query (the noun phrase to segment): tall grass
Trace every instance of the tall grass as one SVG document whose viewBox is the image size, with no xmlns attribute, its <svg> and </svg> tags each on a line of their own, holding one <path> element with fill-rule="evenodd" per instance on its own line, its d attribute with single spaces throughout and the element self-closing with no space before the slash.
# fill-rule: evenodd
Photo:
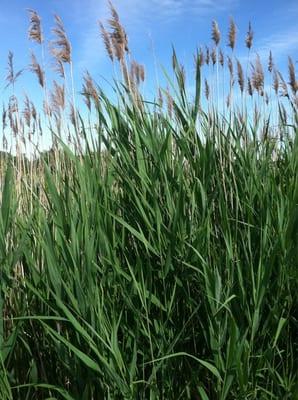
<svg viewBox="0 0 298 400">
<path fill-rule="evenodd" d="M 186 91 L 184 69 L 173 51 L 174 82 L 169 82 L 171 89 L 160 91 L 159 102 L 146 102 L 139 90 L 145 72 L 137 62 L 129 74 L 130 63 L 126 56 L 127 38 L 116 11 L 111 4 L 113 32 L 101 27 L 109 55 L 118 62 L 124 81 L 115 84 L 118 102 L 114 104 L 94 83 L 90 75 L 85 76 L 83 93 L 92 118 L 97 119 L 96 134 L 90 137 L 90 124 L 75 110 L 70 145 L 63 144 L 67 127 L 61 90 L 54 95 L 56 108 L 46 112 L 54 141 L 52 151 L 29 161 L 21 154 L 0 159 L 3 176 L 0 216 L 0 309 L 0 387 L 1 399 L 65 399 L 69 400 L 132 399 L 221 399 L 298 399 L 297 283 L 298 219 L 298 156 L 296 94 L 291 63 L 292 82 L 290 88 L 282 81 L 282 90 L 287 92 L 288 107 L 278 98 L 272 107 L 280 113 L 272 119 L 277 128 L 266 117 L 261 66 L 258 61 L 252 72 L 255 95 L 243 94 L 240 112 L 236 101 L 221 108 L 218 99 L 209 103 L 206 112 L 201 93 L 203 62 L 199 52 L 196 60 L 194 100 Z M 235 46 L 235 25 L 232 19 L 229 35 L 231 49 Z M 263 107 L 250 112 L 250 100 Z M 218 26 L 214 24 L 217 47 L 220 39 Z M 74 90 L 68 94 L 75 108 Z M 215 85 L 221 84 L 218 67 Z M 235 93 L 232 73 L 229 84 Z M 219 93 L 214 86 L 211 93 Z"/>
</svg>

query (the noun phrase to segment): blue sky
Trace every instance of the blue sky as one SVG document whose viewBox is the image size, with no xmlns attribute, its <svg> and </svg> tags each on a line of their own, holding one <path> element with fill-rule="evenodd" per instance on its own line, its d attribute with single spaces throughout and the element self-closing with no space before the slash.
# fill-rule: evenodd
<svg viewBox="0 0 298 400">
<path fill-rule="evenodd" d="M 245 59 L 247 52 L 244 46 L 244 41 L 249 21 L 251 21 L 255 37 L 252 51 L 260 54 L 262 61 L 266 63 L 271 48 L 275 61 L 280 70 L 286 73 L 287 67 L 287 56 L 291 55 L 294 61 L 298 60 L 298 0 L 275 0 L 269 1 L 245 0 L 114 0 L 113 2 L 127 31 L 129 39 L 129 46 L 135 59 L 146 66 L 147 81 L 146 86 L 148 93 L 152 93 L 158 79 L 162 79 L 161 65 L 168 67 L 171 62 L 171 45 L 175 46 L 179 58 L 185 64 L 187 72 L 193 72 L 193 57 L 196 47 L 212 44 L 211 37 L 211 24 L 214 19 L 218 22 L 222 35 L 221 46 L 227 53 L 227 34 L 229 19 L 232 15 L 237 25 L 236 56 Z M 7 56 L 9 50 L 14 51 L 15 69 L 27 68 L 31 48 L 40 60 L 40 51 L 37 45 L 27 40 L 28 20 L 27 8 L 35 9 L 42 18 L 44 32 L 47 40 L 52 39 L 53 14 L 58 13 L 62 18 L 73 47 L 74 72 L 77 92 L 81 90 L 81 78 L 84 71 L 88 69 L 98 84 L 106 85 L 103 77 L 111 81 L 113 69 L 104 49 L 97 24 L 98 20 L 105 22 L 110 15 L 107 0 L 3 0 L 0 17 L 0 34 L 2 38 L 0 48 L 0 101 L 5 101 L 10 93 L 10 89 L 4 90 L 5 83 Z M 26 70 L 16 85 L 16 91 L 19 96 L 26 92 L 38 101 L 42 96 L 35 77 Z M 189 80 L 189 89 L 193 84 Z"/>
<path fill-rule="evenodd" d="M 115 0 L 114 4 L 128 33 L 130 47 L 135 58 L 146 65 L 148 78 L 155 79 L 154 64 L 168 65 L 170 61 L 171 45 L 174 44 L 178 54 L 185 64 L 191 68 L 194 53 L 196 46 L 211 44 L 210 33 L 212 19 L 217 20 L 223 36 L 222 45 L 226 50 L 228 17 L 233 16 L 238 28 L 238 41 L 236 49 L 238 56 L 246 53 L 243 44 L 249 20 L 255 33 L 254 51 L 258 51 L 262 58 L 266 57 L 271 47 L 276 62 L 282 66 L 286 64 L 287 55 L 298 58 L 298 2 L 294 0 L 282 1 L 278 0 L 268 1 L 215 0 Z M 25 67 L 29 60 L 29 49 L 35 49 L 38 56 L 38 48 L 27 40 L 28 19 L 26 9 L 31 8 L 39 12 L 42 18 L 46 37 L 50 39 L 54 13 L 58 13 L 63 19 L 68 35 L 72 42 L 75 73 L 77 78 L 88 68 L 100 83 L 100 76 L 110 77 L 111 65 L 107 57 L 99 35 L 97 20 L 106 21 L 109 12 L 107 2 L 102 0 L 3 0 L 0 18 L 0 34 L 2 38 L 0 49 L 0 79 L 4 87 L 7 55 L 9 50 L 14 52 L 16 69 Z M 19 80 L 18 89 L 35 90 L 29 71 Z"/>
</svg>

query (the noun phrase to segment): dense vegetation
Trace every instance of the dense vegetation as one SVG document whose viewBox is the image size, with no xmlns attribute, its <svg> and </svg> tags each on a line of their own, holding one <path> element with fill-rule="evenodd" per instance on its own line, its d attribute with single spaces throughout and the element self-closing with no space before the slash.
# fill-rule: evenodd
<svg viewBox="0 0 298 400">
<path fill-rule="evenodd" d="M 186 90 L 184 72 L 173 52 L 173 65 L 176 82 L 154 102 L 145 102 L 138 87 L 144 70 L 134 63 L 135 75 L 128 76 L 124 58 L 127 42 L 116 12 L 112 6 L 113 33 L 102 30 L 107 45 L 113 46 L 110 54 L 118 56 L 123 79 L 123 84 L 115 84 L 118 102 L 114 103 L 92 84 L 90 76 L 84 91 L 88 107 L 97 121 L 92 142 L 88 133 L 88 125 L 76 110 L 72 113 L 76 147 L 63 145 L 62 136 L 52 127 L 63 129 L 63 104 L 47 115 L 54 141 L 52 150 L 31 161 L 19 153 L 14 157 L 1 153 L 1 167 L 3 175 L 0 214 L 0 351 L 0 400 L 63 399 L 71 400 L 132 399 L 211 399 L 298 399 L 298 302 L 297 279 L 298 224 L 298 150 L 296 92 L 292 75 L 292 93 L 276 70 L 274 79 L 280 79 L 284 97 L 275 103 L 274 127 L 265 113 L 266 101 L 259 60 L 252 72 L 253 94 L 242 93 L 242 108 L 232 103 L 223 106 L 224 115 L 215 106 L 217 100 L 210 101 L 205 112 L 201 92 L 203 54 L 196 55 L 195 98 L 191 99 Z M 16 110 L 11 111 L 11 130 L 22 127 Z M 245 109 L 248 99 L 257 99 L 255 112 Z M 213 24 L 213 40 L 218 47 L 220 30 Z M 233 50 L 233 28 L 231 22 L 230 43 Z M 205 82 L 205 94 L 209 96 L 210 87 Z M 167 109 L 162 105 L 162 97 L 167 100 Z"/>
</svg>

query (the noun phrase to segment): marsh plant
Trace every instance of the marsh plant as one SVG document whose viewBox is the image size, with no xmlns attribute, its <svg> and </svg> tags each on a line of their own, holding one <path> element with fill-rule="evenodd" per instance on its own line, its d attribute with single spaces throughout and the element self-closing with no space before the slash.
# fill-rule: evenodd
<svg viewBox="0 0 298 400">
<path fill-rule="evenodd" d="M 51 48 L 57 78 L 52 84 L 45 68 L 45 36 L 38 12 L 29 10 L 29 39 L 37 44 L 29 68 L 15 70 L 13 53 L 9 53 L 7 83 L 11 96 L 3 108 L 2 123 L 0 234 L 0 396 L 2 400 L 62 399 L 71 400 L 132 399 L 157 400 L 294 399 L 298 399 L 298 297 L 297 284 L 298 220 L 298 189 L 297 82 L 293 60 L 288 59 L 289 83 L 277 68 L 270 52 L 267 64 L 252 52 L 254 35 L 250 23 L 245 41 L 249 56 L 246 63 L 236 57 L 237 27 L 231 18 L 228 34 L 224 39 L 216 20 L 212 24 L 212 46 L 197 48 L 194 59 L 194 76 L 187 76 L 174 49 L 172 60 L 174 78 L 158 89 L 154 100 L 146 101 L 143 86 L 146 69 L 131 56 L 127 35 L 115 8 L 110 4 L 111 17 L 106 23 L 99 23 L 99 30 L 118 79 L 113 82 L 117 100 L 109 99 L 88 72 L 83 77 L 82 95 L 86 105 L 84 116 L 79 108 L 73 75 L 72 48 L 61 18 L 56 15 Z M 29 71 L 36 75 L 43 94 L 43 105 L 37 105 L 27 96 L 23 105 L 14 93 L 19 76 Z M 187 90 L 187 78 L 195 85 L 194 94 Z M 42 147 L 51 134 L 51 148 L 46 150 Z"/>
</svg>

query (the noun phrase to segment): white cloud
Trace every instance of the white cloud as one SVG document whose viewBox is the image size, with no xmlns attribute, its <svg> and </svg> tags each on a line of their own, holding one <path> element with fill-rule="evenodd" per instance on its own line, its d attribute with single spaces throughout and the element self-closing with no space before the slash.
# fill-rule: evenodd
<svg viewBox="0 0 298 400">
<path fill-rule="evenodd" d="M 297 52 L 298 48 L 298 28 L 288 30 L 275 33 L 262 39 L 256 43 L 256 51 L 260 56 L 262 60 L 268 59 L 269 52 L 272 51 L 273 57 L 276 62 L 281 60 L 285 60 L 287 56 Z"/>
</svg>

